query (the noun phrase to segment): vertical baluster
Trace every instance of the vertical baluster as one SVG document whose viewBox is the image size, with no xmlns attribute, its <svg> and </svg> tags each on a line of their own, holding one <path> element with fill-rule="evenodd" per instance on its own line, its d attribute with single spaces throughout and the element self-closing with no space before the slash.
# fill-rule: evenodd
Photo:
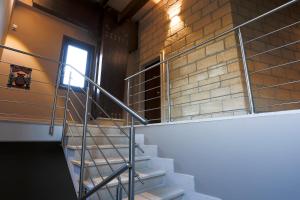
<svg viewBox="0 0 300 200">
<path fill-rule="evenodd" d="M 85 168 L 85 159 L 86 143 L 87 127 L 88 123 L 89 111 L 89 95 L 90 85 L 88 81 L 87 83 L 86 99 L 85 106 L 84 120 L 83 129 L 82 143 L 81 156 L 81 162 L 80 171 L 79 188 L 79 198 L 82 198 L 84 194 L 83 193 L 84 187 L 83 180 L 84 182 Z"/>
<path fill-rule="evenodd" d="M 63 125 L 62 130 L 62 137 L 61 141 L 63 148 L 65 145 L 65 136 L 66 132 L 65 131 L 66 127 L 67 115 L 68 104 L 70 91 L 70 85 L 72 77 L 72 72 L 69 73 L 69 78 L 67 90 L 65 102 L 64 109 Z"/>
<path fill-rule="evenodd" d="M 51 115 L 51 119 L 49 133 L 51 135 L 53 135 L 54 131 L 54 126 L 56 114 L 56 110 L 58 94 L 58 91 L 60 83 L 61 76 L 62 70 L 62 64 L 59 64 L 58 72 L 57 75 L 56 80 L 55 91 L 52 107 Z"/>
<path fill-rule="evenodd" d="M 249 105 L 250 109 L 249 108 L 250 114 L 255 114 L 255 107 L 253 97 L 251 83 L 248 68 L 246 56 L 244 45 L 242 33 L 240 27 L 238 30 L 239 44 L 240 42 L 241 53 L 243 64 L 244 71 L 246 83 L 247 90 L 248 96 Z"/>
<path fill-rule="evenodd" d="M 167 119 L 169 123 L 171 120 L 171 104 L 170 100 L 171 102 L 170 97 L 170 72 L 169 61 L 167 61 L 166 66 L 166 80 L 167 78 L 166 82 L 167 88 L 166 86 L 167 94 L 167 98 L 168 114 Z"/>
<path fill-rule="evenodd" d="M 128 79 L 127 82 L 127 106 L 130 107 L 130 79 Z M 129 125 L 129 114 L 127 111 L 127 119 L 126 122 L 127 120 L 127 125 Z"/>
<path fill-rule="evenodd" d="M 129 178 L 128 189 L 129 187 L 128 195 L 128 199 L 130 200 L 134 200 L 135 186 L 135 132 L 134 123 L 134 119 L 135 118 L 131 117 L 131 123 L 129 139 L 129 162 L 130 166 L 129 171 Z"/>
<path fill-rule="evenodd" d="M 120 182 L 119 182 L 117 187 L 117 191 L 116 198 L 118 200 L 122 200 L 122 186 Z"/>
</svg>

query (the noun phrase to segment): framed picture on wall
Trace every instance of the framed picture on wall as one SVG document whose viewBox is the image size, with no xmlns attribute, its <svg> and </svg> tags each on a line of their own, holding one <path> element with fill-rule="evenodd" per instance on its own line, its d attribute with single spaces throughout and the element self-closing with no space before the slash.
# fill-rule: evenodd
<svg viewBox="0 0 300 200">
<path fill-rule="evenodd" d="M 7 86 L 16 88 L 29 90 L 30 89 L 31 79 L 32 70 L 33 69 L 25 67 L 16 65 L 11 64 L 13 65 L 10 65 L 10 71 Z"/>
</svg>

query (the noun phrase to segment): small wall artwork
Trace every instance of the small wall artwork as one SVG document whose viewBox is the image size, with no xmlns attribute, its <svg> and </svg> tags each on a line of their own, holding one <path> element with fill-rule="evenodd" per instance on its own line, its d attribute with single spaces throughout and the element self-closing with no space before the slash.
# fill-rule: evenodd
<svg viewBox="0 0 300 200">
<path fill-rule="evenodd" d="M 32 69 L 30 68 L 25 67 L 16 65 L 10 65 L 10 72 L 7 86 L 16 88 L 29 90 L 30 89 L 31 79 Z"/>
</svg>

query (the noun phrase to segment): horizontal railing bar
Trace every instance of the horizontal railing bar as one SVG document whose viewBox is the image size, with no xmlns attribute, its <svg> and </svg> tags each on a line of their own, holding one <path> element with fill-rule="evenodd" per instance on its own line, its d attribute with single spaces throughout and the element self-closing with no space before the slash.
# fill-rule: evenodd
<svg viewBox="0 0 300 200">
<path fill-rule="evenodd" d="M 0 44 L 0 48 L 1 48 L 16 52 L 26 55 L 42 59 L 52 62 L 62 65 L 68 66 L 72 68 L 72 70 L 73 70 L 83 77 L 84 79 L 88 81 L 98 89 L 106 96 L 110 99 L 127 112 L 132 116 L 143 124 L 145 125 L 148 123 L 147 120 L 140 116 L 138 114 L 128 107 L 122 102 L 111 94 L 96 83 L 88 77 L 83 74 L 77 69 L 71 65 L 66 63 L 61 62 L 54 59 L 45 57 L 40 55 L 27 52 L 23 51 L 10 47 Z"/>
<path fill-rule="evenodd" d="M 227 63 L 223 63 L 219 64 L 213 68 L 212 68 L 209 70 L 203 71 L 200 73 L 204 73 L 207 72 L 207 73 L 211 70 L 214 70 L 219 68 L 224 67 L 229 65 L 240 61 L 240 58 L 233 58 L 235 59 L 231 59 L 227 61 L 225 62 Z M 192 77 L 190 76 L 186 76 L 181 78 L 172 79 L 172 81 L 177 81 L 181 80 Z M 183 86 L 180 86 L 171 88 L 172 89 L 176 89 L 181 87 Z M 226 80 L 228 79 L 223 79 Z M 182 91 L 177 91 L 180 92 Z"/>
<path fill-rule="evenodd" d="M 295 80 L 297 81 L 292 81 L 284 83 L 277 84 L 269 86 L 262 87 L 253 89 L 255 91 L 265 89 L 273 88 L 282 86 L 292 84 L 300 83 L 300 80 Z"/>
<path fill-rule="evenodd" d="M 6 64 L 19 66 L 29 68 L 35 71 L 38 71 L 48 73 L 45 71 L 41 70 L 27 66 L 17 64 L 2 60 L 0 60 L 0 63 L 2 63 Z"/>
<path fill-rule="evenodd" d="M 268 33 L 257 37 L 249 40 L 243 43 L 246 44 L 247 44 L 257 40 L 268 36 L 283 30 L 291 27 L 296 25 L 300 23 L 300 21 L 298 21 L 296 22 L 291 24 L 278 29 L 270 32 Z"/>
<path fill-rule="evenodd" d="M 130 79 L 155 67 L 165 63 L 175 58 L 190 52 L 191 51 L 198 48 L 199 47 L 209 43 L 224 36 L 241 28 L 262 18 L 274 13 L 299 1 L 300 0 L 292 0 L 267 12 L 256 17 L 230 29 L 222 33 L 198 44 L 192 47 L 175 54 L 176 55 L 171 56 L 168 58 L 158 63 L 151 66 L 146 69 L 142 70 L 141 71 L 129 76 L 126 78 L 124 79 L 126 80 Z"/>
<path fill-rule="evenodd" d="M 157 118 L 155 119 L 147 119 L 151 122 L 152 121 L 158 120 L 161 120 L 161 118 Z"/>
<path fill-rule="evenodd" d="M 232 93 L 225 95 L 218 96 L 206 98 L 198 100 L 186 102 L 184 103 L 174 104 L 170 106 L 175 107 L 176 107 L 184 105 L 184 104 L 193 105 L 202 104 L 199 102 L 203 101 L 213 99 L 224 97 L 234 95 L 240 94 L 244 94 L 244 92 L 239 92 L 235 93 Z M 198 102 L 199 103 L 194 103 L 194 102 Z M 233 97 L 232 99 L 234 99 Z"/>
<path fill-rule="evenodd" d="M 0 85 L 0 89 L 13 90 L 17 92 L 22 92 L 30 94 L 36 94 L 45 96 L 49 96 L 53 97 L 55 95 L 48 94 L 46 93 L 34 92 L 30 90 L 22 90 L 14 88 L 7 87 L 1 86 Z M 65 96 L 58 95 L 59 98 L 65 98 Z"/>
<path fill-rule="evenodd" d="M 154 87 L 140 92 L 135 93 L 129 96 L 131 96 L 131 97 L 136 95 L 150 91 L 161 87 L 162 86 L 156 86 L 158 87 Z"/>
<path fill-rule="evenodd" d="M 139 101 L 132 104 L 129 105 L 131 106 L 141 103 L 153 100 L 161 98 L 161 96 L 157 96 L 157 97 L 150 98 L 145 100 Z"/>
<path fill-rule="evenodd" d="M 155 110 L 161 109 L 162 108 L 166 106 L 162 106 L 160 107 L 154 108 L 143 110 L 136 111 L 139 112 L 145 112 Z"/>
<path fill-rule="evenodd" d="M 299 60 L 297 60 L 281 64 L 266 68 L 259 70 L 254 71 L 250 73 L 251 75 L 257 73 L 265 71 L 272 69 L 283 67 L 287 67 L 286 66 L 294 64 L 300 62 L 300 58 Z"/>
<path fill-rule="evenodd" d="M 86 195 L 82 196 L 84 197 L 79 200 L 85 200 L 96 192 L 103 187 L 113 180 L 119 176 L 131 167 L 127 164 L 125 164 L 118 169 L 112 174 L 108 177 L 106 178 L 100 183 L 91 190 L 86 193 Z"/>
<path fill-rule="evenodd" d="M 162 76 L 154 76 L 153 78 L 149 79 L 138 84 L 134 85 L 131 87 L 129 88 L 135 88 L 133 87 L 139 86 L 145 83 L 149 82 L 158 78 Z"/>
<path fill-rule="evenodd" d="M 4 100 L 0 99 L 0 102 L 5 103 L 12 103 L 26 105 L 34 106 L 43 107 L 51 107 L 49 104 L 49 106 L 37 104 L 25 102 L 23 101 L 18 101 Z M 64 107 L 58 106 L 56 107 L 59 109 L 64 109 Z"/>
<path fill-rule="evenodd" d="M 53 85 L 53 83 L 40 81 L 32 79 L 29 81 L 33 82 L 37 82 L 43 84 L 49 85 Z M 0 76 L 7 76 L 8 78 L 9 74 L 4 74 L 0 73 Z"/>
<path fill-rule="evenodd" d="M 274 104 L 263 106 L 255 106 L 258 108 L 273 107 L 285 105 L 298 104 L 300 104 L 300 101 L 291 101 L 293 102 L 288 102 L 282 103 Z"/>
<path fill-rule="evenodd" d="M 218 81 L 205 84 L 199 85 L 198 86 L 189 88 L 183 91 L 182 90 L 171 93 L 170 95 L 173 95 L 181 92 L 185 92 L 185 91 L 199 88 L 203 87 L 217 83 L 222 83 L 220 82 L 226 81 L 237 78 L 239 78 L 242 76 L 239 75 L 225 79 L 221 80 L 221 79 Z M 180 87 L 173 88 L 171 89 L 176 89 L 181 87 L 183 86 L 178 86 Z M 206 91 L 210 91 L 208 90 L 203 90 Z"/>
<path fill-rule="evenodd" d="M 5 113 L 1 112 L 0 115 L 16 116 L 31 117 L 35 117 L 37 116 L 35 115 L 31 115 L 19 113 Z M 46 117 L 41 119 L 44 119 L 49 119 L 50 121 L 50 117 L 46 116 L 44 116 Z M 35 119 L 38 120 L 42 118 L 40 116 L 39 114 L 38 118 Z M 61 120 L 64 118 L 60 118 L 58 117 L 56 119 Z M 31 118 L 33 119 L 35 118 Z"/>
<path fill-rule="evenodd" d="M 277 47 L 261 52 L 248 57 L 246 58 L 249 59 L 250 59 L 254 57 L 268 53 L 274 51 L 281 49 L 285 47 L 290 46 L 295 44 L 300 43 L 300 40 L 298 40 L 293 42 Z"/>
</svg>

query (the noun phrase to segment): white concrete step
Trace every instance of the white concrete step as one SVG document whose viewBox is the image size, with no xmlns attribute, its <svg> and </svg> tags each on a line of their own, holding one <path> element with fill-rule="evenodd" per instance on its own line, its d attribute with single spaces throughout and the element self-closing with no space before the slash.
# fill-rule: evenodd
<svg viewBox="0 0 300 200">
<path fill-rule="evenodd" d="M 145 192 L 141 193 L 135 195 L 135 199 L 138 200 L 177 200 L 182 199 L 182 198 L 184 194 L 184 190 L 180 189 L 180 188 L 168 186 L 164 186 L 164 187 L 155 188 Z M 126 200 L 126 198 L 122 199 L 125 200 Z"/>
<path fill-rule="evenodd" d="M 160 177 L 163 177 L 166 173 L 166 171 L 162 170 L 158 170 L 149 168 L 145 168 L 142 170 L 141 171 L 137 170 L 136 171 L 139 176 L 141 180 L 145 181 Z M 84 183 L 85 187 L 89 190 L 93 188 L 93 184 L 99 184 L 103 179 L 100 177 L 96 177 L 98 178 L 93 178 L 93 182 L 92 184 L 91 180 L 88 180 L 84 181 Z M 128 173 L 125 173 L 121 175 L 121 182 L 125 184 L 129 183 L 128 182 Z M 109 187 L 114 187 L 118 185 L 118 181 L 119 180 L 115 179 L 106 185 Z M 143 184 L 146 186 L 148 185 L 145 183 Z M 136 178 L 136 182 L 138 181 Z M 163 182 L 162 180 L 161 183 Z M 152 187 L 154 187 L 153 185 Z M 105 180 L 105 177 L 104 178 Z M 149 184 L 148 186 L 149 187 Z"/>
</svg>

